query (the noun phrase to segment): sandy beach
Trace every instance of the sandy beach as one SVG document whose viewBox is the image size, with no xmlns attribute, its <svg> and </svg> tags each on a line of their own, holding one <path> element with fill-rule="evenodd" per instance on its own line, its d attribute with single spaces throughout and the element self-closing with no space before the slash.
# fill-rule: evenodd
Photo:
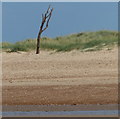
<svg viewBox="0 0 120 119">
<path fill-rule="evenodd" d="M 106 104 L 117 104 L 118 98 L 118 49 L 114 48 L 113 50 L 105 50 L 90 52 L 70 51 L 72 52 L 58 52 L 58 53 L 50 51 L 41 51 L 39 55 L 37 55 L 33 52 L 28 52 L 10 53 L 2 52 L 2 65 L 3 71 L 2 69 L 3 79 L 2 77 L 3 85 L 3 100 L 2 104 L 5 105 L 70 105 L 93 104 L 99 104 L 97 105 Z"/>
</svg>

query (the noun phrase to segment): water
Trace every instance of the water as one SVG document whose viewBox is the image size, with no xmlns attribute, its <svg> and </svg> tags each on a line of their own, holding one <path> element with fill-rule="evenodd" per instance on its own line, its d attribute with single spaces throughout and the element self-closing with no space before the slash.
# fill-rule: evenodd
<svg viewBox="0 0 120 119">
<path fill-rule="evenodd" d="M 109 115 L 113 116 L 117 116 L 118 114 L 118 110 L 101 110 L 97 111 L 47 111 L 49 112 L 41 111 L 31 111 L 27 112 L 23 111 L 25 112 L 20 111 L 16 111 L 12 112 L 8 111 L 10 112 L 0 112 L 0 116 L 2 115 L 4 117 L 13 117 L 20 116 L 18 117 L 25 116 L 30 116 L 28 117 L 32 116 L 36 117 L 45 116 L 81 116 L 83 115 L 88 116 L 86 115 L 90 116 L 88 115 L 94 116 L 98 116 L 96 115 L 101 116 L 111 116 Z"/>
</svg>

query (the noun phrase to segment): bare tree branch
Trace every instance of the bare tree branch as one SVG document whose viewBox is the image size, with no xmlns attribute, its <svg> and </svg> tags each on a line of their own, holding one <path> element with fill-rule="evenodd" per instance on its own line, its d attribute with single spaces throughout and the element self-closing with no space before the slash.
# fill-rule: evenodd
<svg viewBox="0 0 120 119">
<path fill-rule="evenodd" d="M 48 27 L 49 22 L 52 15 L 52 12 L 53 12 L 53 8 L 52 9 L 50 9 L 50 4 L 45 14 L 42 14 L 42 22 L 40 27 L 40 29 L 38 34 L 38 37 L 37 37 L 37 49 L 36 49 L 36 54 L 39 54 L 39 48 L 40 48 L 40 39 L 41 39 L 41 35 L 43 31 L 45 31 Z M 45 28 L 43 28 L 44 26 L 45 25 Z M 46 25 L 45 24 L 46 24 Z"/>
<path fill-rule="evenodd" d="M 46 18 L 48 18 L 46 23 L 46 27 L 42 30 L 42 32 L 48 28 L 48 25 L 52 14 L 53 8 L 52 8 L 49 14 Z"/>
<path fill-rule="evenodd" d="M 46 14 L 48 14 L 48 13 L 50 9 L 51 5 L 50 4 L 47 10 Z"/>
</svg>

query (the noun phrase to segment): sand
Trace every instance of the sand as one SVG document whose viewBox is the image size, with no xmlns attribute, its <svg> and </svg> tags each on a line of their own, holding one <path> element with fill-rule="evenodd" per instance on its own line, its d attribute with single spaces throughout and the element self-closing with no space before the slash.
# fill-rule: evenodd
<svg viewBox="0 0 120 119">
<path fill-rule="evenodd" d="M 61 52 L 57 53 L 52 51 L 41 51 L 39 55 L 37 55 L 33 52 L 28 52 L 10 53 L 2 52 L 2 65 L 3 69 L 2 73 L 3 75 L 2 79 L 3 83 L 3 104 L 6 105 L 52 105 L 50 104 L 57 105 L 69 105 L 92 104 L 117 104 L 118 100 L 118 50 L 119 49 L 115 48 L 111 50 L 105 50 L 90 52 L 70 51 L 72 52 Z"/>
</svg>

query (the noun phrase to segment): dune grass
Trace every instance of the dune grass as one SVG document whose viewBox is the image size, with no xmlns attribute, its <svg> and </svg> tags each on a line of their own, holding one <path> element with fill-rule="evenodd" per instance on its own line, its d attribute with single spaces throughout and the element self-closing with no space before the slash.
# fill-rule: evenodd
<svg viewBox="0 0 120 119">
<path fill-rule="evenodd" d="M 40 48 L 44 50 L 48 50 L 63 51 L 79 50 L 82 51 L 91 51 L 100 50 L 104 48 L 106 48 L 110 49 L 114 47 L 114 46 L 118 44 L 118 32 L 114 31 L 98 31 L 94 32 L 85 32 L 81 33 L 73 34 L 66 36 L 53 38 L 53 39 L 45 37 L 44 36 L 41 40 Z M 21 51 L 28 51 L 35 50 L 36 48 L 36 39 L 29 39 L 25 40 L 22 41 L 18 42 L 17 42 L 14 44 L 6 42 L 3 42 L 2 45 L 2 49 L 6 51 L 14 52 Z"/>
</svg>

